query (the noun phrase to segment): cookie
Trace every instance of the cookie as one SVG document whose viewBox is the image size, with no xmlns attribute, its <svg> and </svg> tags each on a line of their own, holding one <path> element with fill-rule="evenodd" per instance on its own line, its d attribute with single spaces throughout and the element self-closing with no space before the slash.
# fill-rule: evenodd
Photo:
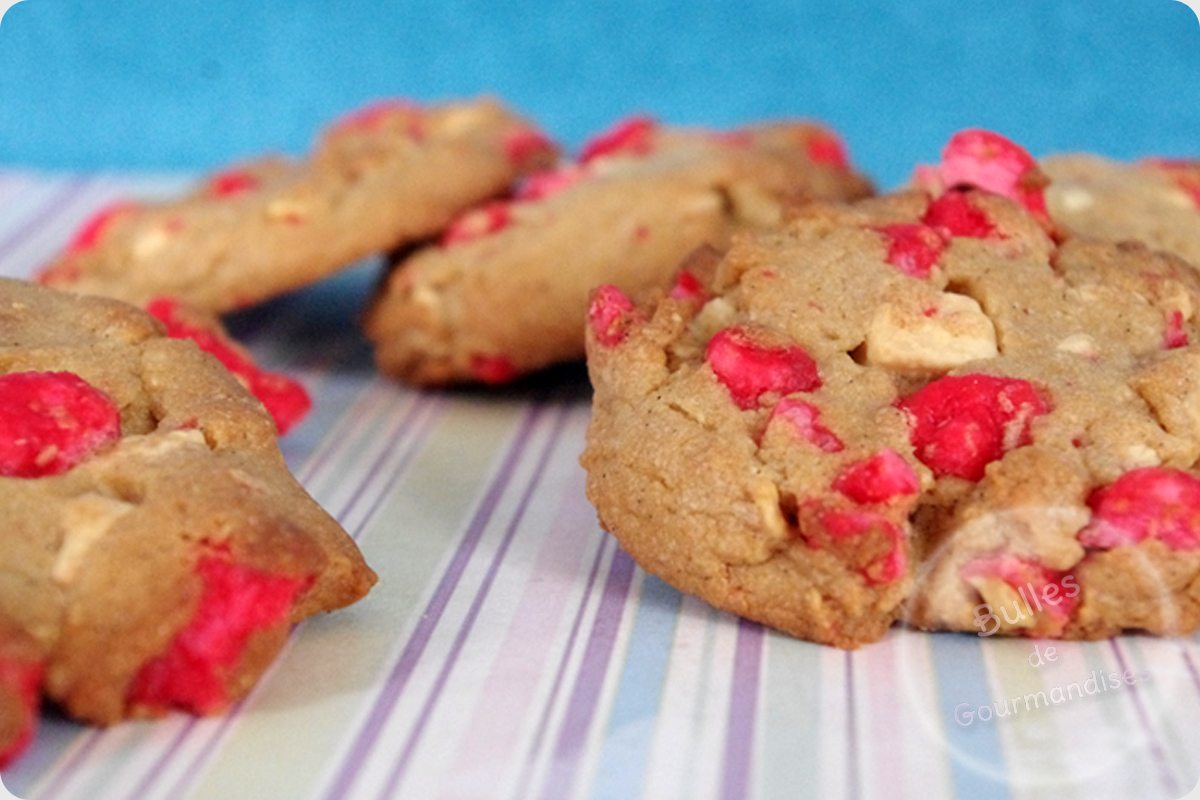
<svg viewBox="0 0 1200 800">
<path fill-rule="evenodd" d="M 31 741 L 36 730 L 44 657 L 42 650 L 32 638 L 12 620 L 0 614 L 0 771 L 5 769 L 21 754 Z"/>
<path fill-rule="evenodd" d="M 841 142 L 824 128 L 806 123 L 764 124 L 730 132 L 678 129 L 635 117 L 585 145 L 577 162 L 529 177 L 507 201 L 489 203 L 464 214 L 451 224 L 438 244 L 399 256 L 366 315 L 365 330 L 374 344 L 378 368 L 404 380 L 422 384 L 466 382 L 502 383 L 551 364 L 583 358 L 583 319 L 589 290 L 600 283 L 612 283 L 629 292 L 667 283 L 682 257 L 702 244 L 724 247 L 735 229 L 776 224 L 785 203 L 811 198 L 846 199 L 869 194 L 869 184 L 851 168 Z"/>
<path fill-rule="evenodd" d="M 1092 155 L 1076 154 L 1049 157 L 1041 161 L 1041 167 L 1051 180 L 1045 197 L 1052 217 L 1067 233 L 1112 241 L 1135 240 L 1176 254 L 1195 264 L 1200 264 L 1200 161 L 1153 159 L 1127 164 Z"/>
<path fill-rule="evenodd" d="M 176 297 L 201 310 L 222 312 L 249 305 L 318 280 L 365 256 L 435 234 L 463 209 L 506 190 L 518 177 L 555 160 L 555 147 L 533 126 L 494 101 L 485 99 L 423 108 L 399 100 L 369 106 L 333 124 L 304 162 L 270 157 L 210 176 L 182 200 L 159 203 L 120 203 L 103 210 L 81 227 L 58 259 L 42 271 L 39 280 L 55 287 L 118 298 L 141 305 L 158 296 Z"/>
<path fill-rule="evenodd" d="M 376 580 L 352 541 L 290 475 L 276 442 L 276 424 L 224 366 L 190 342 L 168 338 L 153 317 L 119 301 L 75 296 L 17 281 L 0 280 L 0 515 L 6 522 L 0 534 L 0 761 L 11 759 L 30 735 L 39 697 L 49 698 L 75 719 L 102 724 L 179 709 L 201 714 L 219 711 L 246 693 L 282 646 L 293 622 L 356 602 Z"/>
<path fill-rule="evenodd" d="M 941 164 L 924 172 L 935 191 L 912 190 L 848 205 L 810 204 L 778 230 L 737 236 L 725 256 L 691 264 L 674 287 L 637 302 L 612 286 L 593 293 L 587 334 L 588 368 L 596 392 L 586 451 L 587 490 L 603 524 L 644 569 L 714 605 L 805 639 L 848 648 L 880 639 L 898 619 L 923 629 L 1071 638 L 1105 637 L 1131 628 L 1172 635 L 1200 627 L 1200 351 L 1196 346 L 1200 278 L 1190 264 L 1142 244 L 1051 237 L 1044 195 L 1046 177 L 1024 150 L 994 134 L 971 130 L 953 139 Z"/>
<path fill-rule="evenodd" d="M 190 307 L 174 298 L 157 297 L 146 303 L 145 310 L 162 323 L 168 336 L 172 338 L 191 340 L 202 350 L 212 355 L 226 367 L 252 395 L 259 400 L 274 419 L 280 435 L 285 435 L 306 416 L 312 405 L 311 399 L 303 385 L 284 374 L 263 369 L 257 365 L 248 351 L 233 339 L 217 317 Z"/>
</svg>

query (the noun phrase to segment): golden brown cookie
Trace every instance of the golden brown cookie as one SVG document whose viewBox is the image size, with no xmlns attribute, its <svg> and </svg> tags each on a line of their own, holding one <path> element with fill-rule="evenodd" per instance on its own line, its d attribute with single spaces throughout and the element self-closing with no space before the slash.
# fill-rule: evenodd
<svg viewBox="0 0 1200 800">
<path fill-rule="evenodd" d="M 306 161 L 267 158 L 213 175 L 182 200 L 150 204 L 120 203 L 101 212 L 81 228 L 60 258 L 41 272 L 42 282 L 64 289 L 119 298 L 140 305 L 158 296 L 176 297 L 200 309 L 221 312 L 245 306 L 316 281 L 365 256 L 438 233 L 462 209 L 505 191 L 518 177 L 554 161 L 555 147 L 530 124 L 493 100 L 484 99 L 422 108 L 406 102 L 385 102 L 357 111 L 331 126 Z"/>
<path fill-rule="evenodd" d="M 408 381 L 425 384 L 464 382 L 501 383 L 550 364 L 577 359 L 583 356 L 583 318 L 590 288 L 610 282 L 629 292 L 666 284 L 682 257 L 702 244 L 725 247 L 733 230 L 776 224 L 785 203 L 814 198 L 849 199 L 869 194 L 869 184 L 851 168 L 840 142 L 824 128 L 808 123 L 764 124 L 726 133 L 665 127 L 639 117 L 621 124 L 584 147 L 579 162 L 531 177 L 517 189 L 512 200 L 484 205 L 456 219 L 437 245 L 400 255 L 367 313 L 365 326 L 381 370 Z"/>
<path fill-rule="evenodd" d="M 1200 264 L 1200 161 L 1154 159 L 1128 164 L 1091 155 L 1075 154 L 1054 156 L 1042 160 L 1040 165 L 1051 181 L 1046 193 L 1049 212 L 1057 224 L 1069 235 L 1079 235 L 1110 241 L 1141 241 L 1152 247 L 1172 252 L 1195 264 Z"/>
<path fill-rule="evenodd" d="M 1129 628 L 1180 634 L 1200 627 L 1200 348 L 1194 346 L 1200 277 L 1187 262 L 1138 244 L 1052 239 L 1042 193 L 1046 180 L 1024 150 L 994 134 L 971 130 L 954 138 L 941 165 L 925 172 L 933 191 L 909 191 L 848 206 L 810 205 L 778 231 L 740 235 L 724 257 L 638 305 L 612 286 L 596 290 L 589 313 L 588 362 L 596 397 L 585 455 L 589 493 L 603 524 L 645 569 L 717 606 L 807 639 L 849 648 L 878 639 L 900 617 L 919 628 L 1074 638 L 1108 636 Z"/>
<path fill-rule="evenodd" d="M 15 281 L 0 279 L 0 519 L 0 746 L 0 758 L 11 757 L 29 731 L 39 693 L 57 703 L 72 717 L 101 724 L 178 708 L 197 713 L 217 712 L 246 693 L 281 647 L 293 622 L 349 604 L 364 596 L 376 580 L 352 541 L 289 474 L 276 442 L 275 424 L 259 404 L 218 361 L 189 342 L 168 338 L 153 317 L 117 301 L 75 296 Z"/>
<path fill-rule="evenodd" d="M 158 297 L 147 303 L 144 309 L 162 323 L 168 336 L 172 338 L 192 340 L 202 350 L 214 356 L 260 401 L 275 421 L 280 435 L 285 435 L 306 416 L 311 407 L 311 399 L 301 383 L 283 374 L 262 369 L 247 350 L 234 340 L 219 318 L 212 314 L 198 310 L 173 298 Z"/>
</svg>

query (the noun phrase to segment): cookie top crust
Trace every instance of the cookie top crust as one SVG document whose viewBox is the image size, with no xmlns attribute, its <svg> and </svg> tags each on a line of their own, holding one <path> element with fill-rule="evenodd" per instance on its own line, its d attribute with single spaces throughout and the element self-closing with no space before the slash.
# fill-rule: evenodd
<svg viewBox="0 0 1200 800">
<path fill-rule="evenodd" d="M 716 605 L 810 640 L 848 647 L 877 640 L 898 617 L 923 628 L 975 631 L 978 607 L 1005 601 L 1026 581 L 1064 601 L 1030 613 L 1003 633 L 1095 638 L 1133 627 L 1165 633 L 1200 626 L 1200 603 L 1184 587 L 1200 576 L 1200 504 L 1189 504 L 1200 447 L 1200 351 L 1194 346 L 1200 279 L 1190 263 L 1139 244 L 1053 238 L 1044 198 L 1045 177 L 1025 151 L 1001 138 L 971 133 L 953 140 L 942 163 L 923 175 L 931 190 L 914 190 L 844 206 L 809 204 L 779 230 L 739 235 L 726 254 L 692 260 L 673 287 L 636 303 L 612 286 L 594 292 L 589 316 L 588 365 L 596 395 L 587 448 L 588 492 L 604 524 L 644 568 Z M 1132 583 L 1112 580 L 1133 559 L 1143 564 L 1138 581 L 1157 580 L 1159 595 L 1119 597 Z M 1142 486 L 1152 486 L 1158 500 L 1122 506 Z"/>
<path fill-rule="evenodd" d="M 103 723 L 180 708 L 204 714 L 224 707 L 247 691 L 282 644 L 290 623 L 352 603 L 365 595 L 376 579 L 351 539 L 290 475 L 276 443 L 276 424 L 230 372 L 190 341 L 168 338 L 157 320 L 130 305 L 102 298 L 80 297 L 4 278 L 0 285 L 0 501 L 6 525 L 0 539 L 0 621 L 21 631 L 38 671 L 39 690 L 76 718 Z"/>
<path fill-rule="evenodd" d="M 200 311 L 174 298 L 157 297 L 146 304 L 145 310 L 161 323 L 170 338 L 191 340 L 202 350 L 214 356 L 254 396 L 259 400 L 274 419 L 280 435 L 285 435 L 306 416 L 312 404 L 304 385 L 282 373 L 265 370 L 256 363 L 249 352 L 231 337 L 219 318 L 211 313 Z"/>
<path fill-rule="evenodd" d="M 1111 241 L 1134 240 L 1179 255 L 1194 264 L 1200 264 L 1200 161 L 1179 159 L 1149 159 L 1133 163 L 1124 163 L 1088 154 L 1055 155 L 1042 160 L 1040 165 L 1051 181 L 1046 194 L 1049 210 L 1056 222 L 1069 234 Z"/>
<path fill-rule="evenodd" d="M 423 108 L 401 100 L 376 103 L 335 122 L 321 137 L 310 156 L 301 162 L 273 156 L 233 167 L 206 178 L 181 200 L 157 203 L 120 202 L 100 212 L 80 228 L 59 258 L 42 271 L 40 281 L 59 288 L 113 297 L 141 305 L 160 295 L 179 298 L 199 309 L 220 312 L 247 306 L 322 278 L 363 257 L 435 234 L 462 210 L 486 198 L 501 194 L 520 176 L 554 162 L 556 147 L 531 124 L 494 100 L 484 98 Z"/>
<path fill-rule="evenodd" d="M 376 360 L 383 371 L 416 383 L 486 382 L 502 383 L 538 368 L 583 357 L 582 323 L 589 289 L 606 282 L 633 291 L 667 284 L 680 259 L 701 244 L 724 247 L 735 229 L 777 224 L 787 204 L 814 198 L 847 199 L 868 195 L 870 184 L 851 168 L 842 143 L 823 126 L 801 122 L 770 123 L 724 132 L 670 127 L 643 117 L 621 123 L 584 146 L 577 161 L 531 176 L 517 186 L 511 198 L 471 210 L 451 224 L 437 245 L 400 255 L 366 315 L 365 330 L 376 347 Z"/>
</svg>

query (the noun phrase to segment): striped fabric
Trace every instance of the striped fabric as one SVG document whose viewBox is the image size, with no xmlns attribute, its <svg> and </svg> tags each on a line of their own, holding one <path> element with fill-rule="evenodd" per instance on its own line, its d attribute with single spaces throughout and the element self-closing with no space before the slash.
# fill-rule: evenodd
<svg viewBox="0 0 1200 800">
<path fill-rule="evenodd" d="M 1200 777 L 1200 636 L 1187 641 L 1128 637 L 1112 642 L 1047 645 L 895 631 L 881 644 L 852 653 L 797 642 L 715 611 L 642 573 L 597 526 L 578 463 L 588 416 L 586 381 L 578 370 L 524 391 L 483 394 L 416 392 L 377 377 L 353 321 L 373 276 L 370 265 L 232 320 L 262 361 L 301 377 L 314 395 L 315 413 L 282 443 L 289 462 L 308 490 L 352 532 L 382 580 L 367 600 L 350 610 L 299 625 L 275 666 L 247 699 L 222 717 L 200 720 L 182 716 L 93 730 L 47 715 L 33 748 L 3 778 L 23 798 L 274 798 L 328 800 L 375 798 L 852 798 L 873 799 L 1178 798 Z M 118 196 L 169 193 L 179 181 L 0 173 L 0 275 L 28 276 L 92 209 Z"/>
</svg>

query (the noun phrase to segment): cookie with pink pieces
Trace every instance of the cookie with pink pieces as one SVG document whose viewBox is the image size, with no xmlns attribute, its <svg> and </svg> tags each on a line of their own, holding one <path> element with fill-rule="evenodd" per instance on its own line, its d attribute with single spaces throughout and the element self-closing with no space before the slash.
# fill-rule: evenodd
<svg viewBox="0 0 1200 800">
<path fill-rule="evenodd" d="M 641 117 L 623 122 L 584 145 L 577 161 L 527 177 L 507 200 L 480 205 L 452 222 L 436 245 L 400 254 L 367 313 L 365 327 L 382 371 L 416 384 L 503 383 L 552 364 L 584 357 L 583 321 L 590 289 L 612 283 L 628 293 L 668 284 L 681 259 L 702 244 L 724 249 L 736 231 L 777 225 L 787 204 L 811 199 L 846 200 L 868 195 L 870 186 L 852 167 L 837 136 L 816 124 L 791 122 L 757 125 L 726 132 L 675 128 Z"/>
<path fill-rule="evenodd" d="M 900 619 L 922 629 L 1090 639 L 1134 629 L 1176 635 L 1200 625 L 1200 352 L 1195 346 L 1200 278 L 1188 262 L 1145 246 L 1062 236 L 1047 211 L 1045 174 L 1023 149 L 993 132 L 966 131 L 952 138 L 940 164 L 921 170 L 921 188 L 846 205 L 810 204 L 777 229 L 736 238 L 727 253 L 688 263 L 672 288 L 633 298 L 611 285 L 593 292 L 586 345 L 595 403 L 583 462 L 601 523 L 646 570 L 716 606 L 808 640 L 849 648 L 880 639 Z"/>
<path fill-rule="evenodd" d="M 0 767 L 14 759 L 31 738 L 43 697 L 76 719 L 99 724 L 181 710 L 198 714 L 217 713 L 247 693 L 281 648 L 292 625 L 307 617 L 351 604 L 365 595 L 376 579 L 349 536 L 291 477 L 276 442 L 276 424 L 228 368 L 189 339 L 169 338 L 154 317 L 116 300 L 75 296 L 19 281 L 0 280 L 0 517 L 6 522 L 0 530 Z"/>
<path fill-rule="evenodd" d="M 214 315 L 199 311 L 174 298 L 156 297 L 146 304 L 145 310 L 162 323 L 168 336 L 192 341 L 202 350 L 212 355 L 228 369 L 247 390 L 259 400 L 274 420 L 281 436 L 286 434 L 306 416 L 311 408 L 311 398 L 302 383 L 284 374 L 264 369 L 257 364 L 249 352 L 232 338 L 220 320 Z"/>
<path fill-rule="evenodd" d="M 1051 181 L 1046 193 L 1047 206 L 1056 223 L 1067 233 L 1112 241 L 1141 241 L 1155 248 L 1174 253 L 1200 266 L 1200 159 L 1149 158 L 1126 164 L 1086 153 L 1050 156 L 1041 161 L 1042 168 Z"/>
<path fill-rule="evenodd" d="M 519 177 L 554 163 L 557 148 L 530 123 L 490 98 L 423 107 L 406 101 L 385 101 L 363 108 L 332 124 L 306 160 L 270 157 L 222 171 L 203 180 L 186 198 L 166 202 L 120 202 L 102 210 L 83 224 L 58 258 L 40 273 L 41 282 L 63 289 L 118 298 L 140 305 L 162 295 L 177 298 L 200 310 L 223 312 L 247 306 L 321 279 L 366 256 L 438 234 L 462 210 L 505 192 Z"/>
</svg>

